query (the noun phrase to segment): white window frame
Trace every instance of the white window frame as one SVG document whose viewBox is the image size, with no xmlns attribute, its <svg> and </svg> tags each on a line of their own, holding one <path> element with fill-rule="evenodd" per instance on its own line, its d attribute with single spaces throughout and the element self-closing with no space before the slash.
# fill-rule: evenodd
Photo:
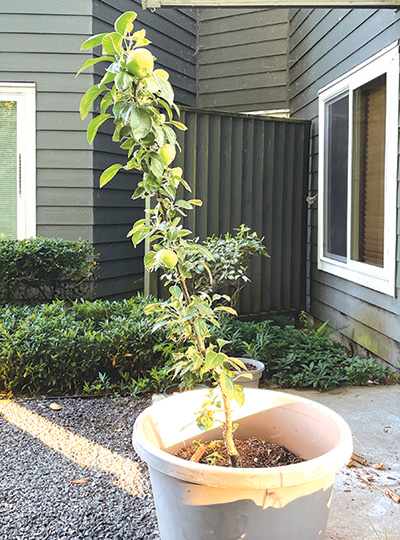
<svg viewBox="0 0 400 540">
<path fill-rule="evenodd" d="M 0 99 L 7 101 L 17 101 L 17 188 L 18 192 L 17 205 L 17 237 L 19 240 L 36 236 L 36 89 L 34 83 L 0 83 Z"/>
<path fill-rule="evenodd" d="M 319 93 L 319 136 L 318 191 L 319 195 L 318 222 L 318 269 L 394 297 L 395 295 L 397 196 L 398 117 L 399 101 L 399 47 L 397 41 L 324 88 Z M 352 159 L 352 128 L 353 92 L 357 88 L 378 77 L 386 72 L 386 122 L 384 216 L 384 263 L 382 268 L 351 259 Z M 326 225 L 325 216 L 325 142 L 325 118 L 326 104 L 334 98 L 349 93 L 349 134 L 347 218 L 347 257 L 345 262 L 327 257 L 324 243 L 327 236 L 324 229 Z"/>
</svg>

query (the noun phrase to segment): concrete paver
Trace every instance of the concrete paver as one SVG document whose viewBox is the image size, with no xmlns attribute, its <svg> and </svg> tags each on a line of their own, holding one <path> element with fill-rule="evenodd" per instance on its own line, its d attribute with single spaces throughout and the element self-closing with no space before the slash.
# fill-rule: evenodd
<svg viewBox="0 0 400 540">
<path fill-rule="evenodd" d="M 377 470 L 372 467 L 346 468 L 338 472 L 335 485 L 327 531 L 326 540 L 400 540 L 400 506 L 379 489 L 389 488 L 400 496 L 400 386 L 363 387 L 343 388 L 323 392 L 290 390 L 290 393 L 301 395 L 321 403 L 336 411 L 348 422 L 353 434 L 354 452 L 364 457 L 371 463 L 383 463 L 384 470 Z"/>
</svg>

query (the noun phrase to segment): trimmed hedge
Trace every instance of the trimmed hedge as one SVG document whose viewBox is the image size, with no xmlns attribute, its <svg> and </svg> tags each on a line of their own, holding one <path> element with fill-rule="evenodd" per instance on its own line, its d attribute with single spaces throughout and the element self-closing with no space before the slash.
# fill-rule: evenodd
<svg viewBox="0 0 400 540">
<path fill-rule="evenodd" d="M 72 300 L 79 298 L 90 299 L 94 297 L 96 281 L 94 275 L 96 265 L 93 247 L 89 242 L 83 240 L 69 241 L 58 238 L 48 238 L 39 237 L 23 240 L 0 240 L 0 300 L 4 302 L 37 301 L 47 301 L 59 298 Z"/>
<path fill-rule="evenodd" d="M 121 375 L 138 378 L 154 366 L 164 363 L 161 352 L 155 351 L 155 345 L 165 342 L 165 335 L 160 331 L 152 333 L 151 329 L 154 323 L 149 316 L 144 316 L 144 306 L 149 301 L 142 296 L 120 302 L 96 301 L 77 301 L 69 305 L 62 301 L 34 306 L 7 306 L 0 309 L 0 389 L 7 392 L 35 394 L 55 391 L 65 393 L 78 392 L 82 390 L 85 383 L 89 384 L 97 379 L 100 372 L 107 374 L 111 381 L 120 379 Z"/>
</svg>

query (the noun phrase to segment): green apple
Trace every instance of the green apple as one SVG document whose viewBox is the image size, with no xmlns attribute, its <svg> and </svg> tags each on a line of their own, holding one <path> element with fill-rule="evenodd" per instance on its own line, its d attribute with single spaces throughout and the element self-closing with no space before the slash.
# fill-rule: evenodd
<svg viewBox="0 0 400 540">
<path fill-rule="evenodd" d="M 126 62 L 126 67 L 129 72 L 137 78 L 141 79 L 153 72 L 154 66 L 154 61 L 152 53 L 148 49 L 142 48 L 137 48 L 132 51 L 128 56 Z"/>
<path fill-rule="evenodd" d="M 177 255 L 174 251 L 164 248 L 162 249 L 156 253 L 156 261 L 161 265 L 170 269 L 174 268 L 178 261 L 178 257 Z"/>
<path fill-rule="evenodd" d="M 174 160 L 176 155 L 176 151 L 174 147 L 170 144 L 166 144 L 159 149 L 159 154 L 162 159 L 164 163 L 165 167 L 168 167 L 173 160 Z"/>
</svg>

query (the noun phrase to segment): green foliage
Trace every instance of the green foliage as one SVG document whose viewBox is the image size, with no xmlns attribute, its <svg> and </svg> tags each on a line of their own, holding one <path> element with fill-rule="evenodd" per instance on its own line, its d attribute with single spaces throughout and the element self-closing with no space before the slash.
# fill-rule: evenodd
<svg viewBox="0 0 400 540">
<path fill-rule="evenodd" d="M 101 383 L 103 388 L 108 380 L 111 386 L 124 381 L 131 386 L 154 367 L 164 367 L 165 361 L 162 350 L 155 350 L 156 345 L 160 345 L 166 340 L 163 331 L 153 332 L 154 316 L 145 316 L 144 307 L 149 299 L 139 297 L 120 302 L 97 301 L 93 302 L 77 301 L 69 305 L 62 301 L 34 306 L 6 306 L 0 309 L 0 388 L 8 392 L 36 394 L 54 391 L 65 393 L 80 391 L 86 381 L 86 388 L 99 383 L 99 371 L 106 377 Z"/>
<path fill-rule="evenodd" d="M 84 393 L 94 394 L 99 393 L 103 394 L 111 393 L 114 395 L 129 395 L 136 396 L 142 393 L 149 392 L 161 392 L 172 383 L 172 376 L 168 366 L 161 367 L 153 366 L 150 370 L 136 379 L 128 371 L 118 370 L 119 378 L 113 382 L 107 374 L 99 372 L 97 379 L 90 383 L 85 381 L 83 388 Z"/>
<path fill-rule="evenodd" d="M 161 392 L 172 383 L 174 372 L 178 371 L 176 383 L 182 388 L 189 388 L 198 382 L 211 383 L 214 379 L 212 371 L 227 359 L 219 350 L 222 346 L 229 355 L 254 358 L 265 363 L 267 378 L 271 383 L 286 387 L 313 387 L 319 389 L 346 384 L 364 385 L 369 381 L 383 382 L 389 373 L 386 367 L 374 364 L 373 359 L 351 358 L 344 347 L 328 339 L 324 333 L 310 330 L 301 331 L 288 324 L 278 324 L 273 321 L 243 322 L 222 316 L 220 328 L 215 327 L 204 363 L 196 353 L 196 349 L 167 338 L 167 329 L 160 327 L 153 331 L 158 315 L 150 313 L 145 315 L 146 306 L 155 304 L 153 298 L 140 296 L 120 302 L 98 301 L 76 301 L 69 305 L 62 301 L 36 306 L 7 305 L 0 309 L 0 390 L 15 393 L 31 394 L 88 392 L 138 395 L 146 391 Z M 210 394 L 199 417 L 199 423 L 205 427 L 213 421 L 215 410 L 221 407 L 221 394 Z M 242 389 L 232 386 L 224 370 L 221 381 L 225 392 L 241 403 L 243 399 Z M 229 372 L 233 361 L 241 369 L 241 362 L 230 358 L 224 367 Z M 193 370 L 192 362 L 198 360 L 200 367 Z M 179 356 L 179 365 L 175 363 L 174 356 Z"/>
<path fill-rule="evenodd" d="M 188 291 L 192 294 L 197 294 L 201 292 L 211 295 L 215 294 L 226 288 L 231 298 L 231 308 L 236 305 L 240 292 L 250 280 L 248 273 L 250 261 L 254 255 L 269 256 L 263 243 L 263 238 L 258 237 L 256 232 L 251 232 L 250 228 L 242 224 L 239 229 L 233 229 L 237 232 L 234 236 L 228 233 L 221 237 L 213 236 L 208 238 L 198 246 L 202 246 L 207 250 L 203 255 L 201 251 L 193 252 L 190 256 L 191 263 L 195 263 L 192 269 L 192 277 L 187 280 Z M 203 264 L 203 260 L 211 252 L 213 256 L 212 260 L 208 259 L 207 268 Z"/>
<path fill-rule="evenodd" d="M 227 354 L 234 356 L 249 357 L 261 361 L 266 365 L 265 376 L 267 380 L 276 385 L 284 387 L 310 387 L 320 390 L 345 384 L 364 385 L 371 381 L 383 384 L 390 371 L 386 366 L 377 364 L 371 359 L 351 357 L 345 347 L 329 339 L 330 331 L 326 330 L 326 325 L 317 330 L 307 327 L 303 330 L 296 329 L 292 324 L 278 324 L 272 320 L 257 322 L 246 322 L 225 318 L 220 328 L 213 331 L 213 340 L 222 338 L 230 341 L 225 347 Z"/>
<path fill-rule="evenodd" d="M 7 302 L 25 300 L 51 300 L 57 298 L 72 299 L 81 297 L 90 298 L 94 296 L 95 288 L 94 274 L 96 266 L 93 248 L 89 242 L 83 240 L 69 241 L 57 238 L 48 238 L 39 237 L 23 240 L 0 240 L 0 301 Z"/>
</svg>

